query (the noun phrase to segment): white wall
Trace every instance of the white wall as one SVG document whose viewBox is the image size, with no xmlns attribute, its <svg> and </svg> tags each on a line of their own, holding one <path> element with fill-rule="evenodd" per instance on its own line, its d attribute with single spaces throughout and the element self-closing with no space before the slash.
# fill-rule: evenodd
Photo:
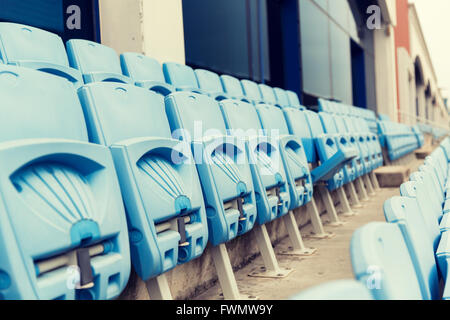
<svg viewBox="0 0 450 320">
<path fill-rule="evenodd" d="M 397 102 L 397 87 L 396 76 L 395 51 L 395 41 L 393 27 L 389 25 L 390 26 L 385 26 L 385 29 L 375 30 L 374 33 L 375 59 L 376 92 L 377 102 L 377 112 L 388 115 L 392 121 L 398 121 Z"/>
<path fill-rule="evenodd" d="M 102 44 L 104 44 L 113 48 L 119 53 L 121 53 L 129 51 L 142 53 L 143 49 L 141 36 L 140 5 L 141 0 L 100 0 L 99 3 L 101 39 Z"/>
<path fill-rule="evenodd" d="M 185 64 L 185 59 L 184 36 L 182 6 L 182 0 L 143 0 L 143 29 L 144 53 L 162 62 L 170 61 Z"/>
<path fill-rule="evenodd" d="M 99 5 L 102 43 L 115 49 L 119 54 L 128 51 L 143 53 L 154 58 L 162 62 L 171 61 L 185 64 L 184 37 L 182 7 L 182 0 L 100 0 Z"/>
</svg>

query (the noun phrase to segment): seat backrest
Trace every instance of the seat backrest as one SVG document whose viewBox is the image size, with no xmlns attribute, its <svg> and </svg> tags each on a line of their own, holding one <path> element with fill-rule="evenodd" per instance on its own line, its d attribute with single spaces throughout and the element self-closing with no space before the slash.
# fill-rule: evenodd
<svg viewBox="0 0 450 320">
<path fill-rule="evenodd" d="M 394 197 L 384 202 L 384 213 L 387 222 L 398 224 L 400 227 L 418 278 L 422 293 L 424 299 L 428 300 L 433 299 L 439 299 L 439 283 L 437 269 L 434 254 L 434 249 L 428 229 L 423 227 L 426 223 L 420 210 L 416 199 L 401 197 Z"/>
<path fill-rule="evenodd" d="M 118 142 L 133 138 L 150 137 L 171 138 L 171 133 L 167 117 L 165 113 L 164 98 L 156 93 L 136 86 L 117 83 L 102 82 L 89 85 L 82 87 L 79 91 L 79 96 L 83 106 L 91 106 L 84 109 L 89 129 L 90 127 L 89 137 L 92 142 L 108 146 Z"/>
<path fill-rule="evenodd" d="M 277 104 L 277 101 L 273 88 L 265 84 L 258 84 L 261 94 L 263 100 L 266 104 L 275 105 Z"/>
<path fill-rule="evenodd" d="M 426 186 L 425 181 L 409 181 L 402 184 L 400 188 L 400 192 L 401 196 L 416 199 L 421 213 L 422 213 L 430 238 L 433 243 L 435 249 L 437 249 L 441 235 L 440 230 L 439 221 L 441 214 L 442 208 L 430 197 L 428 189 Z"/>
<path fill-rule="evenodd" d="M 325 112 L 319 112 L 319 116 L 324 129 L 325 133 L 330 134 L 337 134 L 338 132 L 334 119 L 333 120 L 334 117 L 335 116 Z"/>
<path fill-rule="evenodd" d="M 293 107 L 283 109 L 283 110 L 290 134 L 298 137 L 302 139 L 302 142 L 305 149 L 305 153 L 308 161 L 308 163 L 317 163 L 317 156 L 313 138 L 311 132 L 308 121 L 306 118 L 306 112 Z"/>
<path fill-rule="evenodd" d="M 163 64 L 163 71 L 165 76 L 166 82 L 178 88 L 191 88 L 198 89 L 199 87 L 197 79 L 194 70 L 189 66 L 177 63 L 169 62 Z"/>
<path fill-rule="evenodd" d="M 172 132 L 175 138 L 180 138 L 185 141 L 189 142 L 193 141 L 197 141 L 209 136 L 226 135 L 226 126 L 218 102 L 208 96 L 187 92 L 177 92 L 166 98 L 166 110 Z M 176 133 L 173 131 L 180 128 L 184 129 Z M 200 132 L 201 136 L 193 135 Z"/>
<path fill-rule="evenodd" d="M 324 132 L 322 124 L 320 118 L 318 114 L 314 112 L 309 110 L 306 110 L 302 112 L 304 112 L 307 120 L 308 121 L 311 132 L 313 138 L 315 138 L 323 134 L 324 134 Z"/>
<path fill-rule="evenodd" d="M 243 97 L 244 95 L 243 89 L 241 83 L 237 78 L 227 75 L 221 75 L 220 77 L 225 93 L 226 93 L 232 97 L 237 98 Z"/>
<path fill-rule="evenodd" d="M 28 69 L 5 65 L 0 65 L 0 87 L 2 115 L 0 119 L 0 142 L 25 139 L 47 138 L 77 140 L 88 142 L 88 137 L 82 109 L 73 86 L 68 82 L 56 76 Z"/>
<path fill-rule="evenodd" d="M 241 80 L 241 83 L 245 97 L 254 102 L 259 103 L 262 101 L 262 97 L 260 89 L 257 83 L 253 81 L 244 79 L 245 80 Z"/>
<path fill-rule="evenodd" d="M 219 75 L 213 72 L 207 70 L 201 69 L 196 69 L 195 72 L 198 82 L 200 89 L 208 93 L 223 93 L 224 91 Z"/>
<path fill-rule="evenodd" d="M 109 47 L 92 41 L 77 39 L 72 39 L 67 42 L 67 51 L 70 63 L 71 66 L 79 70 L 82 74 L 99 73 L 97 72 L 122 75 L 120 60 L 115 50 Z"/>
<path fill-rule="evenodd" d="M 352 237 L 350 250 L 353 269 L 356 278 L 367 285 L 376 300 L 422 300 L 422 294 L 416 273 L 407 247 L 404 240 L 400 229 L 398 225 L 378 222 L 372 222 L 355 231 Z"/>
<path fill-rule="evenodd" d="M 335 123 L 336 127 L 338 133 L 351 133 L 348 129 L 346 125 L 346 123 L 344 119 L 344 116 L 336 115 L 334 118 Z"/>
<path fill-rule="evenodd" d="M 282 110 L 270 105 L 261 104 L 256 106 L 256 109 L 263 128 L 267 134 L 274 135 L 274 134 L 281 135 L 289 135 L 289 130 L 286 123 Z"/>
<path fill-rule="evenodd" d="M 337 300 L 341 301 L 346 300 L 373 300 L 370 291 L 367 286 L 360 282 L 353 280 L 340 280 L 319 285 L 299 293 L 290 298 L 290 300 Z"/>
<path fill-rule="evenodd" d="M 164 83 L 165 80 L 161 65 L 156 59 L 137 53 L 128 52 L 124 53 L 120 56 L 121 65 L 124 75 L 128 76 L 135 81 L 156 81 Z"/>
<path fill-rule="evenodd" d="M 255 107 L 251 104 L 243 101 L 233 100 L 228 99 L 220 102 L 220 105 L 224 119 L 228 129 L 229 133 L 236 135 L 236 130 L 245 130 L 245 136 L 263 134 L 259 131 L 262 129 L 260 121 Z"/>
<path fill-rule="evenodd" d="M 301 104 L 298 96 L 296 92 L 290 90 L 286 90 L 287 96 L 288 96 L 289 104 L 292 107 L 301 107 Z"/>
<path fill-rule="evenodd" d="M 69 67 L 69 63 L 63 41 L 58 35 L 33 27 L 19 24 L 2 22 L 0 25 L 0 60 L 7 64 L 14 64 L 23 61 L 33 61 L 44 62 Z"/>
<path fill-rule="evenodd" d="M 291 106 L 288 98 L 287 92 L 283 89 L 277 87 L 273 89 L 276 98 L 277 104 L 278 105 L 283 108 Z"/>
</svg>

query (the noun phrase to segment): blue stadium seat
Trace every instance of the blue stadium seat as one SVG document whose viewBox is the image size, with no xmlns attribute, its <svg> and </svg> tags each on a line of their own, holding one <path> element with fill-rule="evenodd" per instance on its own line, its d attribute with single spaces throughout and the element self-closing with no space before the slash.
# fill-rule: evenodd
<svg viewBox="0 0 450 320">
<path fill-rule="evenodd" d="M 171 133 L 162 96 L 154 92 L 139 87 L 116 83 L 95 83 L 80 88 L 79 93 L 88 125 L 90 141 L 110 147 L 113 156 L 120 182 L 129 225 L 132 263 L 139 276 L 144 280 L 157 276 L 173 268 L 178 264 L 187 262 L 201 255 L 207 243 L 208 238 L 207 221 L 200 184 L 189 146 L 171 138 Z"/>
<path fill-rule="evenodd" d="M 1 159 L 0 182 L 2 193 L 2 209 L 0 213 L 0 283 L 0 299 L 112 299 L 119 295 L 128 281 L 130 270 L 129 246 L 125 215 L 120 190 L 111 155 L 107 148 L 89 143 L 83 112 L 74 87 L 71 83 L 59 77 L 30 69 L 13 66 L 0 65 L 0 94 L 2 98 L 0 124 L 0 155 Z"/>
<path fill-rule="evenodd" d="M 196 163 L 201 183 L 207 212 L 209 232 L 209 240 L 214 246 L 228 241 L 251 230 L 256 222 L 256 203 L 251 171 L 245 149 L 237 138 L 227 135 L 226 128 L 218 102 L 208 96 L 187 92 L 179 92 L 169 95 L 166 99 L 166 110 L 173 136 L 183 141 L 190 143 Z"/>
<path fill-rule="evenodd" d="M 363 163 L 365 168 L 366 173 L 367 173 L 383 165 L 383 157 L 381 145 L 378 139 L 378 135 L 373 133 L 369 128 L 368 123 L 364 119 L 353 117 L 347 117 L 345 121 L 348 127 L 353 127 L 356 132 L 360 142 L 359 146 L 362 154 L 364 155 L 363 159 Z"/>
<path fill-rule="evenodd" d="M 259 84 L 258 87 L 259 87 L 262 99 L 262 100 L 265 104 L 282 107 L 279 105 L 273 88 L 265 84 Z"/>
<path fill-rule="evenodd" d="M 346 173 L 346 178 L 344 182 L 347 183 L 365 174 L 365 170 L 364 165 L 362 160 L 365 155 L 362 150 L 368 149 L 364 142 L 360 142 L 360 138 L 355 129 L 352 127 L 349 128 L 346 123 L 344 116 L 336 115 L 334 119 L 338 133 L 345 135 L 350 145 L 358 151 L 358 155 L 353 159 L 351 165 L 355 172 L 353 178 Z"/>
<path fill-rule="evenodd" d="M 301 105 L 300 101 L 296 92 L 290 90 L 286 90 L 286 93 L 288 97 L 289 105 L 290 107 L 297 108 L 303 110 L 307 109 L 305 107 Z"/>
<path fill-rule="evenodd" d="M 273 89 L 276 99 L 276 105 L 282 108 L 290 107 L 291 106 L 287 92 L 283 89 L 277 87 L 273 88 Z"/>
<path fill-rule="evenodd" d="M 300 138 L 292 135 L 290 135 L 282 110 L 270 105 L 261 104 L 256 106 L 256 110 L 266 135 L 278 141 L 278 149 L 280 153 L 282 162 L 286 171 L 288 181 L 290 196 L 290 209 L 292 210 L 301 206 L 307 203 L 311 200 L 313 193 L 313 185 L 304 149 Z"/>
<path fill-rule="evenodd" d="M 0 23 L 0 61 L 6 64 L 20 66 L 38 70 L 62 77 L 70 81 L 77 88 L 83 84 L 82 77 L 79 71 L 70 67 L 63 41 L 58 35 L 36 28 L 19 24 L 11 23 Z"/>
<path fill-rule="evenodd" d="M 243 92 L 247 100 L 255 105 L 258 104 L 264 103 L 259 86 L 256 82 L 249 80 L 245 79 L 240 81 L 242 86 Z"/>
<path fill-rule="evenodd" d="M 189 66 L 177 63 L 169 62 L 163 63 L 163 70 L 166 81 L 168 83 L 175 87 L 176 91 L 190 91 L 196 93 L 202 94 L 206 94 L 206 92 L 200 89 L 194 70 Z"/>
<path fill-rule="evenodd" d="M 345 153 L 347 152 L 356 154 L 357 155 L 351 162 L 347 163 L 344 167 L 344 178 L 343 183 L 346 184 L 353 181 L 357 178 L 358 170 L 357 161 L 359 157 L 360 160 L 359 150 L 356 144 L 356 138 L 348 133 L 342 132 L 339 131 L 335 121 L 336 115 L 332 116 L 331 114 L 324 112 L 319 112 L 319 116 L 325 133 L 335 138 L 336 145 L 338 146 L 338 149 Z"/>
<path fill-rule="evenodd" d="M 223 87 L 220 77 L 216 73 L 206 70 L 201 69 L 197 69 L 195 72 L 198 81 L 199 87 L 203 91 L 216 100 L 219 101 L 230 98 L 225 93 Z"/>
<path fill-rule="evenodd" d="M 344 167 L 351 163 L 357 156 L 357 150 L 353 148 L 341 148 L 333 134 L 328 134 L 324 132 L 322 123 L 318 114 L 311 111 L 299 111 L 304 113 L 309 125 L 315 144 L 317 152 L 317 158 L 320 162 L 320 166 L 314 169 L 312 173 L 315 182 L 320 180 L 325 181 L 329 190 L 334 190 L 343 186 L 345 176 L 344 171 Z M 319 174 L 323 172 L 327 172 L 333 174 L 333 176 L 326 175 L 321 178 Z M 316 170 L 318 174 L 316 175 Z"/>
<path fill-rule="evenodd" d="M 301 292 L 298 294 L 291 297 L 290 300 L 320 300 L 324 301 L 329 300 L 336 300 L 340 301 L 349 300 L 355 301 L 356 300 L 373 300 L 370 290 L 362 283 L 354 280 L 339 280 L 319 285 Z"/>
<path fill-rule="evenodd" d="M 376 300 L 420 300 L 423 298 L 419 282 L 407 247 L 404 240 L 400 229 L 398 225 L 379 222 L 372 222 L 355 231 L 352 237 L 350 250 L 353 269 L 356 279 L 367 285 Z"/>
<path fill-rule="evenodd" d="M 293 181 L 287 179 L 285 168 L 282 163 L 279 147 L 279 141 L 272 141 L 273 139 L 264 135 L 262 129 L 255 107 L 248 103 L 242 101 L 232 100 L 223 100 L 220 105 L 229 135 L 235 136 L 245 140 L 247 153 L 252 174 L 255 191 L 259 224 L 264 224 L 288 213 L 290 206 L 290 197 L 289 186 L 293 185 Z"/>
<path fill-rule="evenodd" d="M 390 160 L 396 160 L 412 152 L 417 149 L 419 145 L 415 134 L 410 127 L 403 124 L 396 123 L 388 121 L 379 121 L 379 127 L 380 135 L 385 143 Z"/>
<path fill-rule="evenodd" d="M 124 75 L 130 77 L 136 86 L 142 87 L 146 89 L 154 91 L 164 96 L 165 96 L 175 91 L 174 87 L 165 82 L 165 78 L 160 64 L 157 60 L 138 53 L 129 52 L 121 54 L 120 58 L 122 70 Z"/>
<path fill-rule="evenodd" d="M 229 98 L 233 99 L 240 100 L 247 102 L 250 102 L 245 96 L 240 80 L 234 77 L 227 75 L 221 75 L 220 78 L 223 87 L 225 92 Z"/>
<path fill-rule="evenodd" d="M 416 199 L 418 207 L 423 216 L 426 227 L 428 231 L 429 237 L 433 244 L 434 250 L 438 247 L 441 236 L 441 231 L 439 222 L 442 217 L 442 213 L 439 205 L 434 202 L 431 194 L 428 190 L 425 181 L 409 181 L 402 184 L 400 188 L 400 192 L 401 196 Z"/>
<path fill-rule="evenodd" d="M 439 278 L 435 259 L 433 243 L 430 237 L 429 231 L 425 226 L 426 222 L 422 214 L 429 214 L 426 212 L 421 213 L 416 199 L 401 197 L 394 197 L 384 202 L 384 213 L 387 222 L 397 224 L 401 230 L 405 243 L 408 248 L 413 265 L 416 271 L 417 276 L 422 293 L 423 299 L 428 300 L 435 300 L 440 298 Z"/>
<path fill-rule="evenodd" d="M 67 42 L 67 52 L 70 64 L 74 68 L 78 69 L 82 74 L 84 83 L 100 82 L 104 81 L 109 82 L 132 83 L 131 79 L 123 75 L 119 58 L 114 49 L 98 43 L 86 40 L 72 39 Z"/>
<path fill-rule="evenodd" d="M 344 174 L 343 167 L 357 156 L 354 150 L 350 152 L 340 150 L 333 136 L 324 134 L 321 122 L 317 113 L 310 111 L 293 108 L 284 108 L 284 112 L 289 131 L 291 134 L 301 138 L 304 146 L 308 162 L 316 166 L 311 172 L 314 184 L 320 181 L 326 182 L 330 189 L 334 189 L 343 185 Z"/>
</svg>

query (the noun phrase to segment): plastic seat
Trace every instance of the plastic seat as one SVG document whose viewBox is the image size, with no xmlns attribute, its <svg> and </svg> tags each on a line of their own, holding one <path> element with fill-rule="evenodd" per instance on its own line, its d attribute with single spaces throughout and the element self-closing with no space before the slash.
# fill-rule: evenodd
<svg viewBox="0 0 450 320">
<path fill-rule="evenodd" d="M 289 100 L 289 98 L 287 92 L 283 89 L 277 87 L 273 88 L 273 89 L 276 99 L 276 105 L 282 108 L 286 108 L 291 106 Z"/>
<path fill-rule="evenodd" d="M 175 91 L 174 87 L 164 81 L 165 80 L 161 65 L 157 60 L 137 53 L 128 52 L 120 55 L 121 66 L 124 75 L 130 77 L 136 86 L 142 87 L 149 90 L 154 91 L 164 96 L 166 96 Z"/>
<path fill-rule="evenodd" d="M 339 150 L 341 150 L 345 153 L 346 152 L 357 154 L 355 158 L 344 166 L 344 179 L 343 183 L 346 184 L 353 181 L 357 178 L 358 169 L 357 164 L 357 159 L 360 159 L 359 150 L 356 144 L 356 138 L 350 134 L 346 133 L 341 133 L 338 129 L 334 120 L 334 119 L 339 116 L 335 115 L 333 116 L 328 113 L 323 112 L 319 112 L 319 116 L 325 133 L 329 135 L 334 136 L 336 144 Z"/>
<path fill-rule="evenodd" d="M 378 140 L 377 135 L 372 133 L 369 128 L 367 123 L 364 119 L 353 117 L 347 117 L 348 120 L 346 122 L 347 128 L 354 128 L 356 135 L 359 140 L 359 144 L 361 152 L 364 156 L 363 158 L 363 162 L 365 169 L 365 173 L 369 173 L 383 164 L 383 158 L 381 146 Z"/>
<path fill-rule="evenodd" d="M 441 231 L 439 223 L 442 217 L 441 211 L 438 205 L 434 202 L 430 192 L 427 191 L 427 184 L 423 181 L 409 181 L 402 184 L 400 188 L 400 192 L 401 196 L 411 198 L 416 200 L 419 209 L 422 214 L 431 240 L 433 244 L 434 250 L 436 250 L 438 246 L 440 239 L 441 235 Z"/>
<path fill-rule="evenodd" d="M 0 298 L 5 299 L 112 299 L 119 295 L 127 283 L 130 271 L 130 261 L 127 225 L 118 181 L 115 173 L 113 160 L 108 149 L 102 146 L 88 143 L 88 135 L 82 110 L 74 86 L 63 78 L 30 69 L 12 66 L 0 65 L 0 94 L 2 98 L 0 124 L 0 155 L 1 159 L 0 182 L 2 193 L 2 210 L 0 214 L 0 263 L 1 275 Z"/>
<path fill-rule="evenodd" d="M 226 135 L 226 127 L 218 103 L 213 99 L 207 96 L 188 92 L 177 92 L 166 98 L 166 110 L 173 136 L 191 144 L 193 153 L 200 179 L 208 218 L 209 240 L 214 246 L 228 241 L 251 230 L 256 222 L 256 203 L 251 173 L 245 148 L 237 138 Z"/>
<path fill-rule="evenodd" d="M 261 104 L 255 107 L 265 134 L 272 139 L 277 146 L 281 156 L 282 164 L 285 169 L 289 188 L 290 198 L 290 211 L 307 203 L 312 199 L 313 189 L 312 179 L 309 170 L 307 159 L 300 138 L 289 134 L 289 132 L 282 110 L 273 106 Z"/>
<path fill-rule="evenodd" d="M 428 300 L 433 300 L 440 299 L 439 279 L 436 264 L 433 244 L 428 229 L 423 227 L 426 223 L 423 214 L 420 210 L 416 199 L 401 197 L 394 197 L 384 202 L 384 213 L 387 222 L 394 223 L 399 226 L 408 249 L 414 266 L 422 293 L 423 299 Z"/>
<path fill-rule="evenodd" d="M 91 142 L 108 146 L 112 153 L 118 174 L 129 222 L 132 263 L 139 276 L 144 280 L 157 276 L 173 268 L 178 264 L 187 262 L 201 255 L 207 243 L 208 238 L 207 221 L 199 178 L 189 148 L 186 144 L 172 138 L 162 95 L 136 86 L 114 83 L 96 83 L 81 88 L 79 94 L 87 120 Z"/>
<path fill-rule="evenodd" d="M 373 300 L 372 296 L 369 289 L 362 283 L 354 280 L 341 280 L 328 283 L 322 284 L 306 290 L 290 298 L 290 300 L 320 300 L 324 301 L 329 300 L 336 300 L 340 301 L 349 300 L 355 301 L 356 300 Z"/>
<path fill-rule="evenodd" d="M 232 99 L 241 100 L 247 102 L 251 102 L 245 97 L 244 93 L 240 80 L 234 77 L 227 75 L 221 75 L 220 78 L 224 91 L 227 95 L 228 97 Z"/>
<path fill-rule="evenodd" d="M 334 190 L 344 185 L 344 172 L 343 168 L 357 156 L 356 149 L 344 148 L 342 150 L 336 142 L 336 138 L 334 135 L 324 133 L 322 124 L 318 114 L 311 111 L 297 111 L 303 114 L 309 125 L 317 154 L 317 159 L 320 164 L 312 172 L 313 179 L 314 183 L 321 181 L 325 181 L 329 190 Z M 288 119 L 290 129 L 295 130 L 294 127 L 300 125 L 300 123 L 296 124 L 294 118 Z M 298 113 L 294 110 L 292 113 Z"/>
<path fill-rule="evenodd" d="M 79 71 L 70 67 L 63 41 L 58 35 L 34 27 L 12 23 L 0 23 L 0 61 L 6 64 L 20 66 L 45 72 L 62 77 L 73 83 L 76 88 L 83 84 L 82 77 Z"/>
<path fill-rule="evenodd" d="M 225 94 L 220 77 L 216 73 L 206 70 L 200 69 L 196 69 L 195 72 L 198 82 L 200 89 L 216 100 L 219 101 L 230 98 Z"/>
<path fill-rule="evenodd" d="M 265 84 L 259 84 L 258 86 L 261 94 L 262 100 L 264 103 L 269 105 L 281 107 L 282 106 L 278 104 L 276 95 L 273 88 Z"/>
<path fill-rule="evenodd" d="M 167 83 L 171 84 L 177 91 L 188 91 L 197 93 L 202 94 L 207 94 L 206 92 L 200 89 L 197 79 L 196 75 L 193 69 L 189 66 L 177 63 L 168 62 L 163 64 L 163 70 L 165 78 Z"/>
<path fill-rule="evenodd" d="M 241 80 L 241 83 L 244 95 L 249 102 L 255 105 L 264 103 L 263 98 L 261 94 L 260 88 L 256 82 L 250 80 L 244 79 L 245 80 Z"/>
<path fill-rule="evenodd" d="M 290 207 L 290 197 L 289 186 L 293 183 L 287 178 L 285 169 L 282 162 L 279 147 L 279 142 L 267 137 L 263 134 L 261 125 L 255 107 L 248 103 L 242 101 L 230 100 L 223 100 L 220 105 L 225 121 L 229 135 L 235 136 L 244 139 L 246 144 L 246 149 L 252 174 L 255 191 L 258 217 L 258 223 L 261 225 L 287 214 Z"/>
<path fill-rule="evenodd" d="M 337 132 L 346 136 L 349 144 L 358 151 L 357 155 L 352 161 L 351 165 L 354 170 L 354 175 L 353 179 L 347 172 L 345 183 L 352 181 L 360 176 L 364 175 L 365 169 L 362 160 L 364 156 L 363 150 L 367 146 L 360 146 L 360 142 L 358 134 L 353 130 L 349 130 L 344 118 L 344 116 L 340 116 L 336 115 L 334 119 L 336 126 Z"/>
<path fill-rule="evenodd" d="M 119 58 L 114 49 L 98 43 L 86 40 L 72 39 L 67 42 L 67 52 L 70 64 L 74 68 L 78 69 L 82 74 L 84 83 L 100 82 L 104 81 L 109 82 L 132 83 L 131 79 L 123 75 Z"/>
<path fill-rule="evenodd" d="M 419 144 L 416 136 L 411 129 L 407 126 L 400 124 L 388 121 L 379 121 L 380 134 L 383 136 L 390 160 L 396 160 L 408 154 L 417 149 Z"/>
<path fill-rule="evenodd" d="M 407 247 L 404 240 L 400 229 L 398 225 L 378 222 L 373 222 L 355 231 L 352 237 L 350 250 L 353 269 L 356 279 L 367 285 L 376 300 L 420 300 L 423 298 L 418 279 Z"/>
<path fill-rule="evenodd" d="M 291 107 L 301 109 L 301 110 L 305 110 L 306 109 L 305 107 L 301 105 L 300 101 L 296 92 L 290 90 L 286 90 L 286 93 L 288 97 L 289 105 Z"/>
</svg>

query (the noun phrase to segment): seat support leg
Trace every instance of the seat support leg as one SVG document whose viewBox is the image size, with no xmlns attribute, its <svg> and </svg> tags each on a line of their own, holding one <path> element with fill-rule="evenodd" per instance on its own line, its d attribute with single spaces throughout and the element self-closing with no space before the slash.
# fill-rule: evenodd
<svg viewBox="0 0 450 320">
<path fill-rule="evenodd" d="M 167 275 L 163 274 L 146 281 L 146 285 L 148 293 L 149 296 L 151 300 L 173 300 L 167 280 L 166 276 Z"/>
<path fill-rule="evenodd" d="M 284 215 L 282 218 L 286 228 L 292 245 L 292 249 L 280 253 L 284 255 L 299 256 L 309 256 L 315 254 L 317 250 L 316 248 L 309 248 L 305 247 L 300 231 L 297 224 L 296 219 L 293 212 L 289 210 L 288 214 Z"/>
<path fill-rule="evenodd" d="M 355 187 L 354 182 L 350 182 L 345 186 L 350 196 L 351 205 L 355 208 L 359 208 L 362 207 L 361 203 L 360 203 Z"/>
<path fill-rule="evenodd" d="M 370 176 L 372 183 L 372 184 L 376 191 L 380 190 L 380 186 L 379 185 L 378 180 L 374 171 L 373 170 L 370 174 Z"/>
<path fill-rule="evenodd" d="M 313 197 L 311 201 L 306 205 L 307 213 L 309 214 L 311 223 L 313 227 L 313 229 L 314 235 L 309 236 L 309 237 L 319 239 L 326 239 L 331 238 L 335 236 L 335 234 L 327 232 L 325 232 L 316 203 L 314 197 Z"/>
<path fill-rule="evenodd" d="M 284 278 L 290 274 L 294 269 L 288 269 L 280 268 L 268 233 L 265 225 L 256 225 L 253 229 L 262 258 L 264 263 L 264 267 L 259 270 L 253 271 L 248 275 L 252 277 L 273 278 Z"/>
<path fill-rule="evenodd" d="M 239 291 L 232 267 L 225 244 L 221 244 L 211 248 L 211 252 L 214 263 L 218 276 L 219 282 L 221 286 L 223 294 L 225 300 L 239 300 L 242 298 Z"/>
<path fill-rule="evenodd" d="M 374 196 L 375 195 L 375 191 L 374 190 L 368 174 L 367 174 L 363 177 L 365 185 L 367 189 L 368 193 L 370 196 Z"/>
<path fill-rule="evenodd" d="M 360 177 L 355 180 L 356 185 L 356 189 L 358 192 L 359 198 L 360 196 L 360 201 L 368 201 L 369 199 L 361 177 Z"/>
<path fill-rule="evenodd" d="M 334 202 L 329 191 L 326 187 L 321 186 L 319 192 L 323 203 L 326 209 L 328 218 L 330 222 L 330 225 L 335 226 L 342 226 L 343 224 L 338 217 Z"/>
<path fill-rule="evenodd" d="M 346 216 L 354 216 L 355 214 L 352 210 L 343 186 L 343 187 L 337 189 L 336 191 L 339 199 L 340 205 L 340 209 L 343 215 Z"/>
</svg>

